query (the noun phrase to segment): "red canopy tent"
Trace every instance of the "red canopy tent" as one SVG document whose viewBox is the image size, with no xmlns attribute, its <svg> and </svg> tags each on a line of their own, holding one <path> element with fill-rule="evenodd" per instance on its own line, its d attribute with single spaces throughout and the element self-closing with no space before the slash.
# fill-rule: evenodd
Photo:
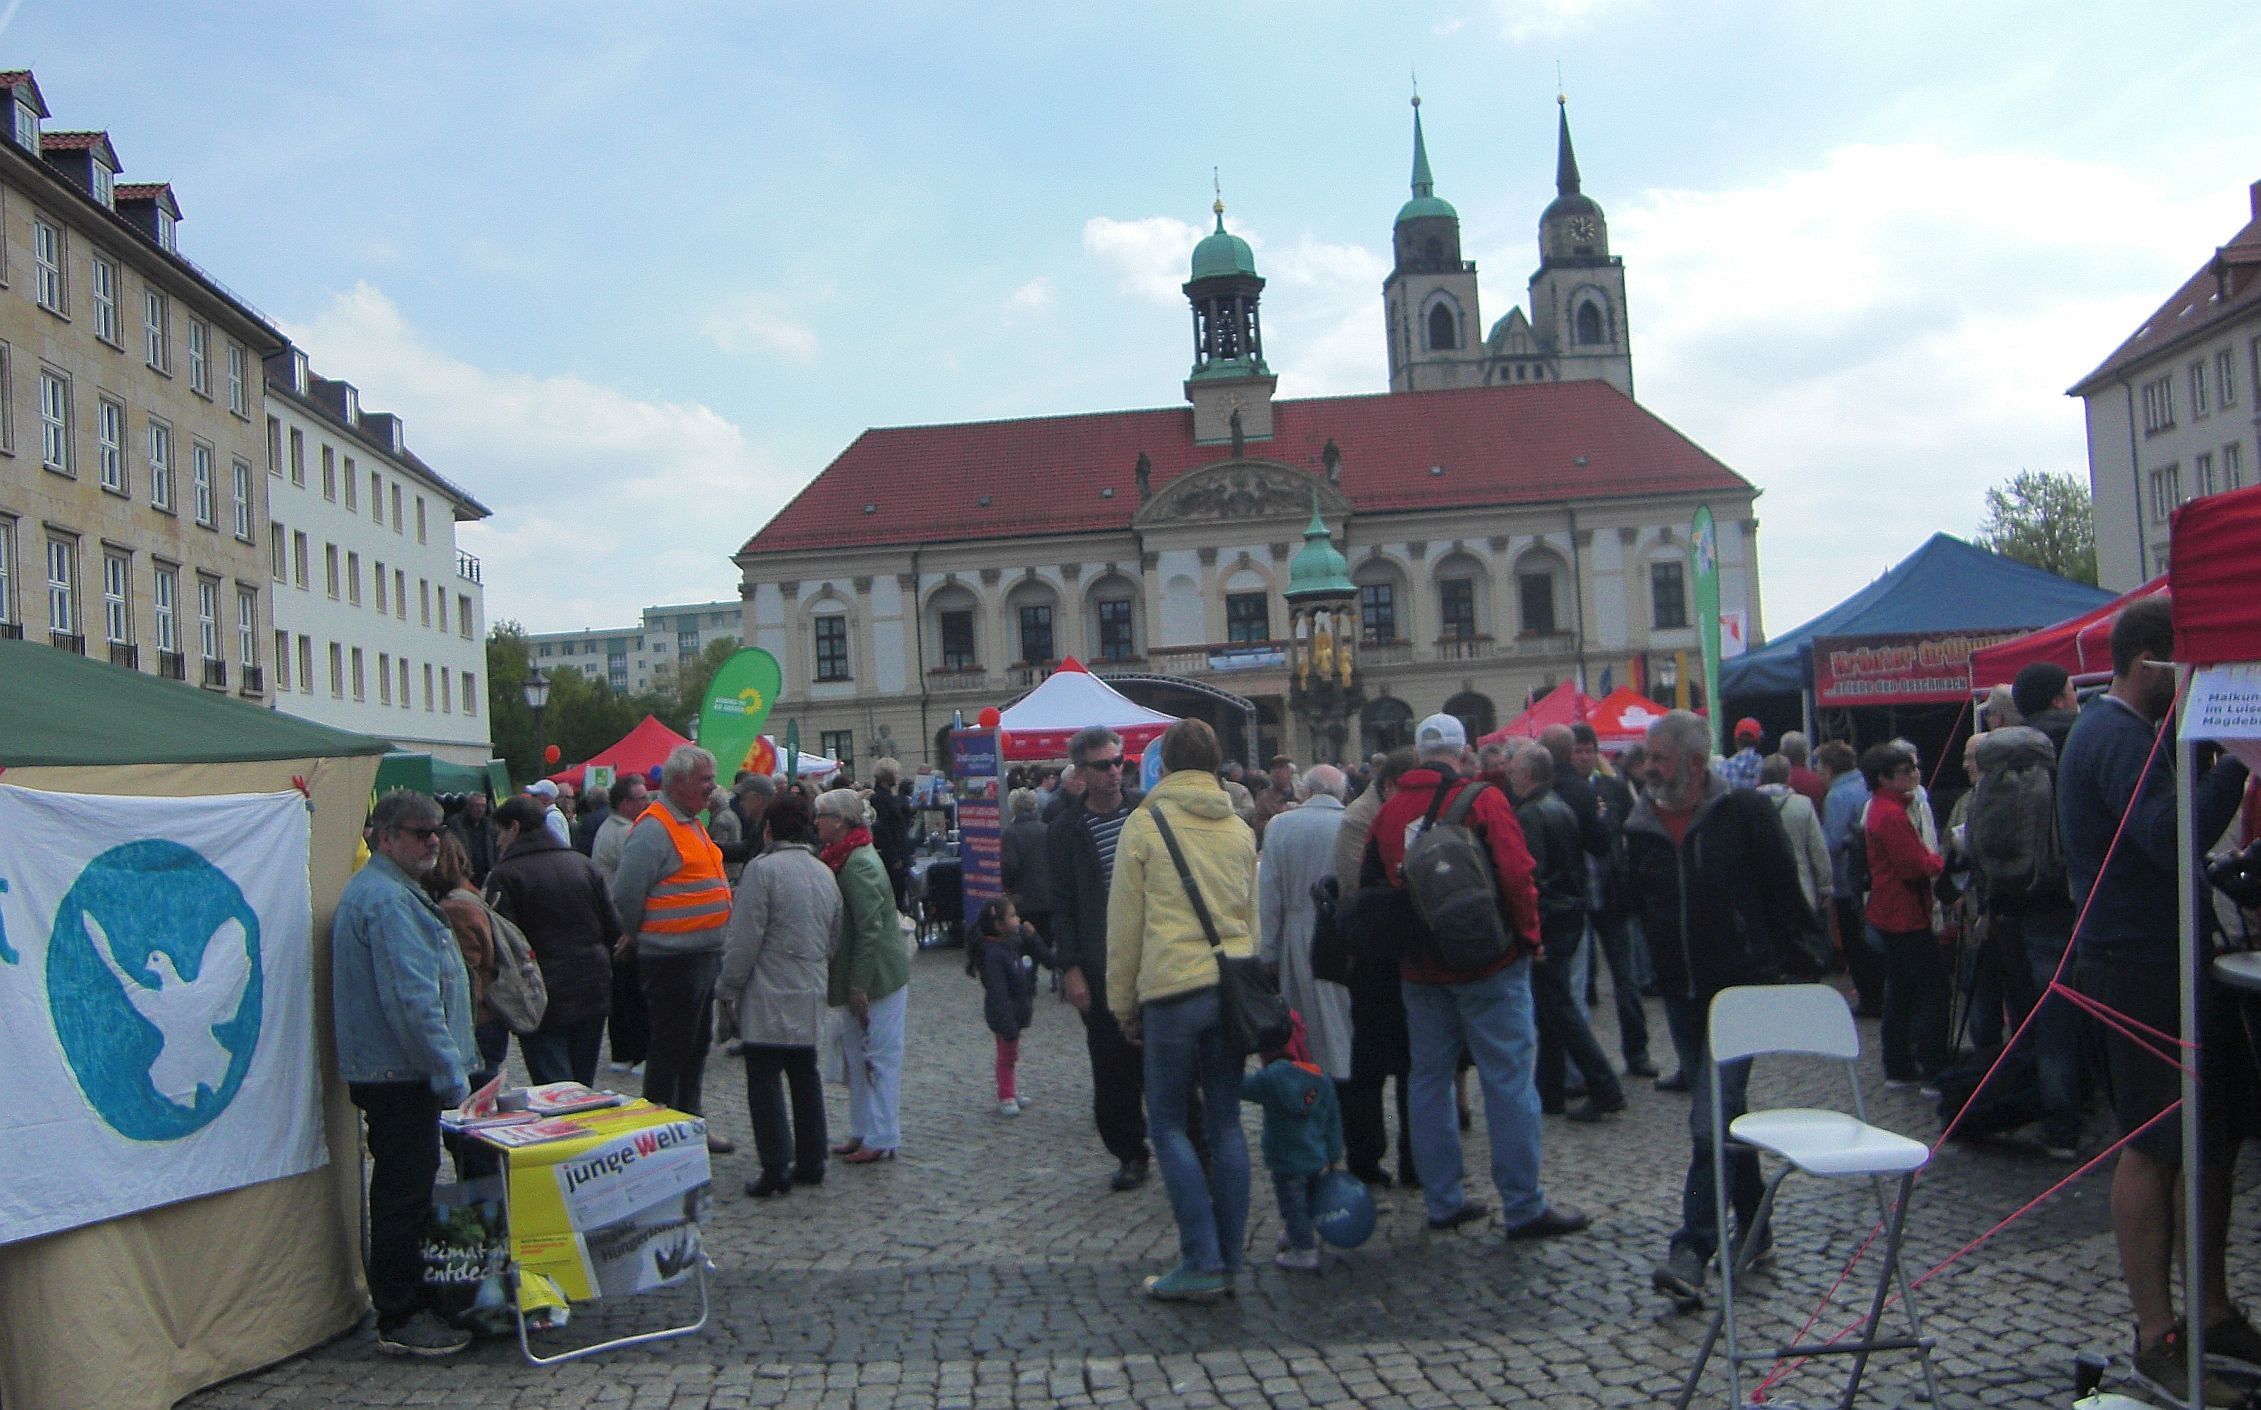
<svg viewBox="0 0 2261 1410">
<path fill-rule="evenodd" d="M 1006 734 L 1005 758 L 1018 760 L 1064 758 L 1069 740 L 1078 729 L 1093 725 L 1107 725 L 1123 738 L 1125 754 L 1137 755 L 1178 719 L 1133 702 L 1090 673 L 1077 659 L 1069 657 L 1043 682 L 1000 713 L 999 728 Z"/>
<path fill-rule="evenodd" d="M 2192 665 L 2261 661 L 2261 546 L 2261 486 L 2193 500 L 2174 512 L 2171 522 L 2170 582 L 2172 587 L 2176 662 Z"/>
<path fill-rule="evenodd" d="M 1534 738 L 1546 727 L 1556 724 L 1566 725 L 1590 719 L 1597 702 L 1576 687 L 1567 677 L 1545 696 L 1501 727 L 1477 740 L 1478 745 L 1504 741 L 1511 738 Z"/>
<path fill-rule="evenodd" d="M 628 734 L 597 754 L 548 776 L 552 782 L 581 784 L 587 767 L 592 765 L 611 766 L 617 774 L 634 773 L 643 774 L 662 765 L 673 749 L 692 742 L 648 713 Z"/>
<path fill-rule="evenodd" d="M 2109 635 L 2113 620 L 2129 602 L 2166 590 L 2169 581 L 2164 574 L 2115 599 L 2065 621 L 1971 653 L 1972 690 L 1983 693 L 1995 684 L 2011 683 L 2023 666 L 2035 662 L 2053 662 L 2077 678 L 2110 674 Z"/>
<path fill-rule="evenodd" d="M 1670 707 L 1658 703 L 1629 686 L 1617 688 L 1594 704 L 1587 718 L 1596 732 L 1600 746 L 1606 750 L 1620 750 L 1644 743 L 1649 726 L 1665 715 Z"/>
</svg>

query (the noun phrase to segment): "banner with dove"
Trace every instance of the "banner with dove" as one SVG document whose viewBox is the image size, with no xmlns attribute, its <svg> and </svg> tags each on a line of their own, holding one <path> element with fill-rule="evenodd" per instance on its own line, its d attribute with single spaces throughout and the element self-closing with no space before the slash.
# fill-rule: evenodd
<svg viewBox="0 0 2261 1410">
<path fill-rule="evenodd" d="M 0 1245 L 309 1170 L 326 1164 L 314 1030 L 307 800 L 297 792 L 188 798 L 88 796 L 0 786 L 0 1064 L 11 1090 L 0 1110 Z"/>
</svg>

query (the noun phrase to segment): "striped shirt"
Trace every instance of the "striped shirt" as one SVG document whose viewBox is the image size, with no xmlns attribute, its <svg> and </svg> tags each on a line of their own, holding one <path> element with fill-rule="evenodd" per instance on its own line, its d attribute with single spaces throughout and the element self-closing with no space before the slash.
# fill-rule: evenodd
<svg viewBox="0 0 2261 1410">
<path fill-rule="evenodd" d="M 1098 814 L 1086 808 L 1083 817 L 1084 824 L 1090 833 L 1099 857 L 1102 876 L 1111 884 L 1115 855 L 1121 830 L 1133 810 L 1127 802 L 1109 814 Z"/>
</svg>

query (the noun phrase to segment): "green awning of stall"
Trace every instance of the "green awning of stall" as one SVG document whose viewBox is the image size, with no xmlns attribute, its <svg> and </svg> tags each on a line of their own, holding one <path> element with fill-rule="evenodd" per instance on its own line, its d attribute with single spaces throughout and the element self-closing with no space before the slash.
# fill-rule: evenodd
<svg viewBox="0 0 2261 1410">
<path fill-rule="evenodd" d="M 396 788 L 406 788 L 429 795 L 483 793 L 499 798 L 510 794 L 506 775 L 498 775 L 499 759 L 480 765 L 466 765 L 438 758 L 428 753 L 396 751 L 387 754 L 380 764 L 374 790 L 380 795 Z"/>
<path fill-rule="evenodd" d="M 122 668 L 36 642 L 0 638 L 0 766 L 13 767 L 233 762 L 384 754 L 393 747 L 387 741 L 292 717 L 213 691 Z"/>
</svg>

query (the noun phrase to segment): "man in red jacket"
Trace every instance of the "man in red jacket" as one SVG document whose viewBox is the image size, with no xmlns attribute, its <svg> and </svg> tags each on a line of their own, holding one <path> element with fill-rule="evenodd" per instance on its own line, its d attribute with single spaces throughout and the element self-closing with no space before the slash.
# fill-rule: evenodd
<svg viewBox="0 0 2261 1410">
<path fill-rule="evenodd" d="M 1484 787 L 1465 820 L 1485 848 L 1508 932 L 1519 942 L 1497 961 L 1472 970 L 1448 969 L 1423 937 L 1407 945 L 1399 961 L 1411 1046 L 1410 1117 L 1415 1163 L 1423 1184 L 1429 1227 L 1440 1231 L 1487 1217 L 1487 1207 L 1464 1196 L 1462 1150 L 1453 1091 L 1455 1069 L 1463 1046 L 1472 1054 L 1483 1090 L 1493 1178 L 1509 1240 L 1544 1238 L 1582 1230 L 1589 1218 L 1574 1208 L 1549 1206 L 1539 1181 L 1542 1148 L 1539 1098 L 1533 1081 L 1537 1038 L 1529 975 L 1541 941 L 1534 866 L 1508 797 L 1466 776 L 1470 766 L 1465 729 L 1456 717 L 1439 713 L 1421 721 L 1414 738 L 1422 764 L 1404 774 L 1375 819 L 1361 870 L 1361 887 L 1404 887 L 1401 869 L 1409 843 L 1418 836 L 1436 792 L 1445 790 L 1445 810 L 1463 787 Z"/>
<path fill-rule="evenodd" d="M 1881 744 L 1864 751 L 1858 764 L 1872 794 L 1863 822 L 1871 884 L 1865 919 L 1885 940 L 1886 978 L 1880 1036 L 1888 1087 L 1906 1087 L 1933 1081 L 1950 1058 L 1948 1036 L 1951 981 L 1932 926 L 1932 882 L 1943 870 L 1942 858 L 1925 845 L 1907 809 L 1921 778 L 1917 760 L 1895 745 Z"/>
</svg>

